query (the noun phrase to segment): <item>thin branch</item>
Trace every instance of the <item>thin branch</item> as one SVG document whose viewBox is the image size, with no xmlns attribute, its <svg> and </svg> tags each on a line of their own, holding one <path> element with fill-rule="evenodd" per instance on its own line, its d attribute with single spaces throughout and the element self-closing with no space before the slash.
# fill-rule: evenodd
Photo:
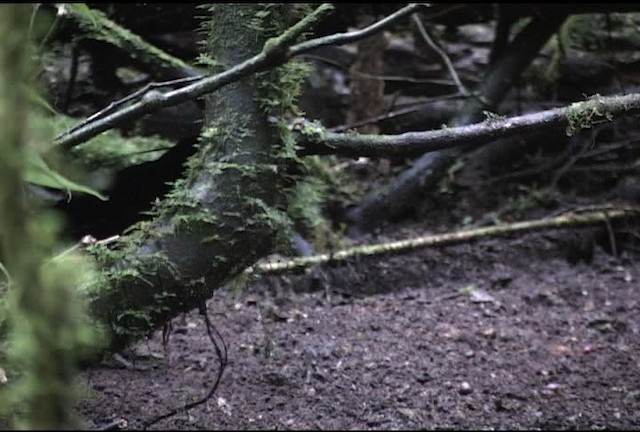
<svg viewBox="0 0 640 432">
<path fill-rule="evenodd" d="M 370 25 L 362 29 L 356 31 L 344 33 L 339 33 L 307 41 L 299 44 L 291 48 L 289 52 L 291 56 L 303 54 L 323 46 L 334 45 L 339 45 L 357 41 L 368 37 L 381 31 L 385 28 L 398 21 L 404 17 L 415 12 L 420 8 L 427 5 L 414 3 L 408 5 L 385 18 Z"/>
<path fill-rule="evenodd" d="M 471 94 L 461 81 L 451 61 L 442 48 L 437 45 L 421 21 L 417 14 L 413 13 L 412 19 L 416 25 L 423 39 L 439 56 L 448 70 L 450 75 L 458 88 L 460 93 L 466 96 Z"/>
<path fill-rule="evenodd" d="M 602 132 L 602 127 L 596 127 L 591 132 L 590 137 L 574 137 L 568 148 L 569 152 L 569 156 L 559 168 L 555 172 L 550 182 L 550 188 L 555 188 L 560 180 L 576 163 L 585 153 L 589 148 L 595 146 L 598 135 Z"/>
<path fill-rule="evenodd" d="M 633 162 L 625 164 L 609 163 L 595 164 L 591 164 L 584 166 L 575 166 L 569 169 L 568 172 L 573 173 L 579 172 L 600 173 L 615 173 L 619 174 L 628 173 L 632 173 L 640 171 L 640 160 L 636 160 Z"/>
<path fill-rule="evenodd" d="M 369 74 L 356 71 L 352 71 L 351 73 L 359 77 L 381 80 L 399 82 L 415 83 L 420 84 L 424 83 L 431 84 L 452 86 L 456 86 L 455 82 L 449 80 L 432 78 L 418 78 L 407 76 L 397 75 L 383 75 Z M 305 54 L 300 57 L 307 59 L 316 60 L 327 64 L 347 72 L 350 69 L 339 62 L 324 57 L 311 54 Z"/>
<path fill-rule="evenodd" d="M 255 265 L 247 269 L 244 273 L 251 274 L 267 274 L 287 272 L 329 262 L 342 262 L 355 257 L 371 256 L 395 253 L 405 253 L 409 251 L 427 247 L 441 246 L 471 241 L 491 236 L 510 234 L 518 232 L 596 225 L 602 223 L 609 223 L 614 220 L 623 219 L 640 214 L 640 207 L 628 206 L 622 206 L 609 210 L 599 210 L 582 213 L 578 211 L 547 219 L 539 219 L 457 231 L 453 232 L 425 236 L 403 240 L 371 245 L 363 245 L 341 250 L 334 253 L 295 258 L 289 261 L 281 262 L 269 262 Z"/>
<path fill-rule="evenodd" d="M 446 100 L 450 100 L 464 98 L 465 95 L 458 93 L 453 93 L 455 94 L 443 95 L 425 99 L 419 102 L 411 103 L 409 107 L 401 108 L 376 116 L 353 123 L 334 127 L 326 129 L 331 132 L 341 132 L 359 127 L 365 125 L 390 119 L 416 112 L 435 102 Z"/>
<path fill-rule="evenodd" d="M 144 115 L 166 107 L 175 105 L 215 91 L 224 86 L 253 74 L 282 64 L 291 58 L 322 46 L 337 44 L 342 44 L 362 39 L 382 30 L 405 16 L 425 6 L 421 4 L 412 4 L 381 20 L 359 31 L 334 35 L 315 39 L 290 46 L 303 30 L 322 17 L 332 9 L 329 4 L 322 4 L 314 12 L 293 26 L 279 37 L 269 40 L 260 53 L 221 73 L 203 78 L 194 83 L 166 93 L 156 92 L 149 92 L 139 101 L 107 116 L 94 121 L 55 139 L 53 144 L 64 149 L 68 149 L 85 142 L 99 134 L 125 122 L 134 120 Z"/>
<path fill-rule="evenodd" d="M 128 426 L 128 422 L 125 418 L 120 418 L 107 424 L 97 428 L 96 430 L 101 431 L 119 430 L 126 429 Z"/>
<path fill-rule="evenodd" d="M 396 135 L 370 135 L 344 134 L 328 132 L 317 125 L 307 127 L 303 126 L 299 129 L 302 136 L 299 141 L 302 155 L 323 154 L 335 154 L 349 156 L 387 157 L 392 156 L 414 156 L 441 149 L 467 145 L 478 147 L 498 139 L 554 129 L 566 128 L 569 135 L 583 129 L 588 129 L 597 124 L 610 121 L 617 116 L 639 114 L 640 110 L 640 93 L 621 96 L 602 97 L 598 95 L 585 101 L 574 103 L 566 107 L 503 119 L 491 119 L 472 125 L 421 132 L 412 132 Z"/>
<path fill-rule="evenodd" d="M 196 76 L 192 77 L 188 77 L 156 83 L 156 82 L 149 83 L 142 88 L 119 100 L 112 102 L 105 108 L 95 113 L 76 125 L 72 127 L 67 131 L 58 135 L 55 139 L 61 139 L 64 135 L 72 133 L 89 124 L 107 116 L 115 110 L 134 100 L 140 100 L 147 93 L 152 90 L 184 84 L 189 84 L 198 81 L 203 77 L 200 76 Z"/>
</svg>

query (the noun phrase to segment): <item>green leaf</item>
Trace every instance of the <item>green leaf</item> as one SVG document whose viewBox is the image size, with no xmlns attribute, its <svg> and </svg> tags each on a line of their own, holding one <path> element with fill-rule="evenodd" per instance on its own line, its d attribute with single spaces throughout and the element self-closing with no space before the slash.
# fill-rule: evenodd
<svg viewBox="0 0 640 432">
<path fill-rule="evenodd" d="M 66 191 L 71 196 L 71 192 L 86 193 L 94 196 L 104 201 L 108 201 L 107 197 L 88 187 L 72 181 L 51 169 L 37 152 L 30 151 L 28 157 L 25 176 L 27 181 L 34 184 Z"/>
</svg>

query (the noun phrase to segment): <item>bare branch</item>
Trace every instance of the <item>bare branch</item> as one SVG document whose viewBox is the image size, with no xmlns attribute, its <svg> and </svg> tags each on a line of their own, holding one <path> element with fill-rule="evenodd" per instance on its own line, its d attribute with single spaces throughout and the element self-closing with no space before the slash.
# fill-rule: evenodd
<svg viewBox="0 0 640 432">
<path fill-rule="evenodd" d="M 87 125 L 54 141 L 54 145 L 69 149 L 86 141 L 114 127 L 118 124 L 139 118 L 146 114 L 193 99 L 216 90 L 232 82 L 264 69 L 268 63 L 267 56 L 264 51 L 259 54 L 222 73 L 201 80 L 197 82 L 179 89 L 165 93 L 154 91 L 147 93 L 140 101 L 135 103 Z"/>
<path fill-rule="evenodd" d="M 182 78 L 161 82 L 152 82 L 146 85 L 142 88 L 130 94 L 123 98 L 111 103 L 105 108 L 93 114 L 67 131 L 59 135 L 56 139 L 60 139 L 64 137 L 64 135 L 72 133 L 89 124 L 107 116 L 115 110 L 134 100 L 139 100 L 150 91 L 156 89 L 190 83 L 200 80 L 202 76 L 198 76 Z"/>
<path fill-rule="evenodd" d="M 640 93 L 635 93 L 630 95 L 605 97 L 597 95 L 585 101 L 574 103 L 566 107 L 543 111 L 531 114 L 503 119 L 491 119 L 472 125 L 421 132 L 412 132 L 396 135 L 363 135 L 326 132 L 317 125 L 299 128 L 304 137 L 300 139 L 301 153 L 305 155 L 318 154 L 337 154 L 347 156 L 387 157 L 392 156 L 414 156 L 441 149 L 467 145 L 478 147 L 499 139 L 536 132 L 546 129 L 557 129 L 566 128 L 569 135 L 583 129 L 587 129 L 598 123 L 607 122 L 618 116 L 640 114 Z"/>
<path fill-rule="evenodd" d="M 413 13 L 412 19 L 416 25 L 422 37 L 427 44 L 439 55 L 456 85 L 462 95 L 469 95 L 470 93 L 461 81 L 451 61 L 442 48 L 437 45 L 421 21 L 417 14 Z"/>
<path fill-rule="evenodd" d="M 467 97 L 459 93 L 455 93 L 447 95 L 437 96 L 430 98 L 426 98 L 418 102 L 412 103 L 408 106 L 373 117 L 349 124 L 334 127 L 327 129 L 330 132 L 341 132 L 368 124 L 375 123 L 408 114 L 418 111 L 435 102 L 440 101 L 452 100 Z"/>
<path fill-rule="evenodd" d="M 298 44 L 290 49 L 290 55 L 294 56 L 306 53 L 323 46 L 334 45 L 339 45 L 360 40 L 379 32 L 404 17 L 416 11 L 420 8 L 427 6 L 423 4 L 410 4 L 385 18 L 370 25 L 362 29 L 352 32 L 335 34 L 320 38 L 315 39 Z"/>
</svg>

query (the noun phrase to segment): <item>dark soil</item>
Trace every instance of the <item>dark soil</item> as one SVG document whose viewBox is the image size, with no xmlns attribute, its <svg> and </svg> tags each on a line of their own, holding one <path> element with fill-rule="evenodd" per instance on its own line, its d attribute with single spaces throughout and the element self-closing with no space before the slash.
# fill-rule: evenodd
<svg viewBox="0 0 640 432">
<path fill-rule="evenodd" d="M 478 428 L 555 429 L 640 428 L 640 297 L 639 293 L 640 263 L 623 254 L 616 259 L 597 246 L 591 263 L 570 264 L 562 238 L 565 232 L 530 234 L 366 260 L 339 267 L 317 269 L 304 276 L 270 276 L 251 283 L 240 295 L 231 288 L 220 290 L 209 303 L 209 315 L 227 343 L 229 363 L 217 391 L 206 403 L 155 424 L 152 428 L 205 429 L 397 429 Z M 160 354 L 135 364 L 145 370 L 96 367 L 85 374 L 89 398 L 80 404 L 80 413 L 98 427 L 120 417 L 127 420 L 130 428 L 140 428 L 146 421 L 206 395 L 215 380 L 218 362 L 201 317 L 195 312 L 174 322 L 174 330 L 165 352 L 160 334 L 137 346 L 138 354 Z"/>
<path fill-rule="evenodd" d="M 151 429 L 559 429 L 640 428 L 640 257 L 620 247 L 609 248 L 608 236 L 585 229 L 523 234 L 358 261 L 339 266 L 315 268 L 304 275 L 264 276 L 241 288 L 222 288 L 208 303 L 208 315 L 228 345 L 228 363 L 218 389 L 205 403 L 154 424 Z M 579 163 L 582 173 L 569 171 L 592 143 L 583 139 L 566 148 L 568 139 L 542 137 L 530 146 L 523 140 L 521 147 L 496 145 L 498 153 L 471 153 L 459 174 L 455 165 L 447 174 L 461 184 L 442 183 L 438 197 L 416 205 L 415 216 L 425 223 L 394 225 L 385 232 L 387 237 L 404 238 L 482 222 L 493 211 L 510 203 L 509 210 L 496 215 L 502 221 L 538 218 L 566 208 L 549 208 L 550 198 L 516 200 L 518 194 L 535 196 L 540 185 L 587 188 L 593 204 L 601 204 L 598 177 Z M 139 359 L 128 369 L 111 362 L 84 372 L 86 394 L 78 409 L 91 428 L 102 427 L 122 417 L 133 430 L 172 410 L 205 397 L 214 384 L 220 366 L 202 316 L 195 312 L 174 321 L 170 340 L 164 347 L 161 332 L 134 347 Z M 405 160 L 364 163 L 348 160 L 349 183 L 360 195 L 379 188 L 405 168 Z M 310 100 L 304 108 L 329 127 L 344 124 L 345 94 L 322 87 L 309 89 Z M 448 43 L 447 50 L 470 85 L 484 73 L 490 40 L 469 44 Z M 385 134 L 441 127 L 459 106 L 447 104 L 449 111 L 430 105 L 415 113 L 420 122 L 400 117 L 380 125 Z M 388 53 L 405 54 L 396 61 L 388 54 L 386 75 L 435 78 L 433 65 L 401 43 Z M 637 158 L 636 118 L 619 130 L 630 130 L 630 136 L 614 138 L 606 159 L 590 161 L 600 168 L 613 161 L 623 165 Z M 526 188 L 510 181 L 483 184 L 488 178 L 547 166 L 553 167 L 544 182 L 530 181 Z M 162 178 L 132 169 L 118 186 L 127 192 L 139 183 L 150 193 L 147 183 L 125 181 L 134 178 Z M 575 94 L 566 104 L 600 91 L 574 81 Z M 640 204 L 636 164 L 630 196 L 632 204 Z M 425 88 L 402 94 L 406 96 L 443 94 L 443 89 Z M 395 89 L 386 88 L 390 111 L 396 104 Z M 335 71 L 317 82 L 342 83 Z M 387 239 L 380 235 L 357 241 L 371 243 Z M 520 92 L 510 103 L 520 112 Z M 616 147 L 622 138 L 629 140 L 624 152 Z M 170 157 L 173 168 L 183 166 L 180 158 Z M 617 170 L 602 182 L 608 188 L 610 177 L 619 180 Z M 463 194 L 450 194 L 460 186 L 470 188 Z M 475 27 L 474 37 L 492 34 Z M 539 149 L 546 141 L 556 154 Z M 577 81 L 580 76 L 567 69 L 565 75 Z M 532 100 L 534 104 L 552 97 L 543 95 Z M 119 203 L 114 214 L 127 216 Z M 336 214 L 344 209 L 336 198 Z M 594 68 L 578 63 L 582 72 Z M 449 79 L 444 68 L 438 77 Z M 540 108 L 531 104 L 524 112 Z"/>
</svg>

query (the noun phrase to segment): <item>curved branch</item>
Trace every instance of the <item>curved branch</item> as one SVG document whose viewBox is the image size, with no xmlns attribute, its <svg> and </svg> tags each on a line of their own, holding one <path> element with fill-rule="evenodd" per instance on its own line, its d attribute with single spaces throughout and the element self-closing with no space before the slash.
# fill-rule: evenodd
<svg viewBox="0 0 640 432">
<path fill-rule="evenodd" d="M 470 94 L 470 93 L 460 79 L 450 59 L 446 53 L 434 40 L 427 29 L 422 23 L 418 15 L 413 13 L 412 19 L 418 29 L 419 32 L 424 41 L 437 53 L 445 67 L 447 68 L 452 79 L 456 85 L 460 94 L 466 96 Z"/>
<path fill-rule="evenodd" d="M 303 135 L 299 143 L 302 147 L 300 152 L 305 155 L 336 154 L 346 156 L 388 157 L 393 156 L 415 156 L 441 149 L 462 146 L 478 147 L 498 139 L 538 132 L 545 130 L 566 128 L 568 134 L 573 134 L 581 129 L 586 129 L 597 123 L 610 121 L 615 117 L 623 115 L 631 115 L 640 113 L 640 93 L 621 96 L 602 97 L 597 95 L 583 102 L 578 102 L 562 108 L 547 110 L 531 114 L 502 119 L 491 119 L 472 125 L 421 132 L 411 132 L 395 135 L 368 135 L 348 134 L 319 131 L 316 125 L 300 128 Z"/>
<path fill-rule="evenodd" d="M 318 38 L 301 43 L 295 46 L 290 48 L 290 55 L 293 56 L 303 54 L 323 46 L 334 45 L 339 45 L 360 40 L 379 32 L 404 17 L 416 11 L 420 8 L 427 6 L 423 4 L 410 4 L 385 18 L 370 25 L 362 29 L 352 32 L 335 34 L 324 37 Z"/>
</svg>

